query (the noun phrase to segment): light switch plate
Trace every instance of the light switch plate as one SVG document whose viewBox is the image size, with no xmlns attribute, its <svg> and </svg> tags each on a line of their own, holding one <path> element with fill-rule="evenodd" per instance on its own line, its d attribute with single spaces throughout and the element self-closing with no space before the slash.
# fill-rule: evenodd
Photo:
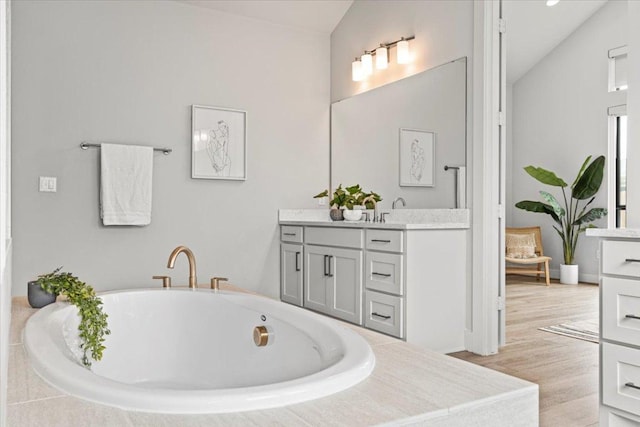
<svg viewBox="0 0 640 427">
<path fill-rule="evenodd" d="M 56 192 L 57 190 L 57 178 L 55 177 L 48 177 L 40 176 L 39 179 L 39 191 L 42 192 Z"/>
</svg>

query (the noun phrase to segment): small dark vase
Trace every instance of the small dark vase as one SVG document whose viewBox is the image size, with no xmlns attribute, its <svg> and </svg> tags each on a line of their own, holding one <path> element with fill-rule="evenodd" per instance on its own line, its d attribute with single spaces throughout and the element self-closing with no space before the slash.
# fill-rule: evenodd
<svg viewBox="0 0 640 427">
<path fill-rule="evenodd" d="M 342 209 L 331 209 L 330 212 L 330 218 L 334 221 L 342 221 L 344 220 L 343 213 Z"/>
<path fill-rule="evenodd" d="M 40 285 L 37 281 L 29 281 L 28 284 L 28 301 L 32 308 L 41 308 L 52 303 L 56 302 L 57 295 L 55 294 L 49 293 L 43 290 Z"/>
</svg>

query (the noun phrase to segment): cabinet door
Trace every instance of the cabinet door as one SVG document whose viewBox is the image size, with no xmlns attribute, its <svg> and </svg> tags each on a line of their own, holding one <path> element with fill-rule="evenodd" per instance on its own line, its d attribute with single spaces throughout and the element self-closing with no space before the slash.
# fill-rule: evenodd
<svg viewBox="0 0 640 427">
<path fill-rule="evenodd" d="M 327 248 L 320 247 L 306 246 L 304 254 L 304 306 L 330 315 L 329 307 L 327 306 L 328 296 L 327 280 L 328 276 L 328 259 Z"/>
<path fill-rule="evenodd" d="M 329 314 L 336 317 L 362 326 L 362 251 L 345 249 L 327 248 L 325 252 L 329 255 L 328 270 L 328 296 Z"/>
<path fill-rule="evenodd" d="M 303 305 L 303 260 L 302 255 L 303 249 L 303 245 L 289 244 L 283 243 L 281 247 L 281 299 L 282 301 L 301 306 Z"/>
</svg>

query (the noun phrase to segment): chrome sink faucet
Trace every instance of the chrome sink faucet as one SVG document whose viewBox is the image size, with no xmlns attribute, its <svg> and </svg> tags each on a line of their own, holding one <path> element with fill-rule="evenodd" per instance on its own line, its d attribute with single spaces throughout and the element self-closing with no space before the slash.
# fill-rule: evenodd
<svg viewBox="0 0 640 427">
<path fill-rule="evenodd" d="M 174 249 L 170 255 L 168 260 L 167 267 L 173 269 L 175 264 L 175 260 L 180 253 L 184 253 L 188 259 L 189 265 L 189 288 L 193 289 L 197 288 L 196 269 L 196 265 L 195 258 L 193 253 L 190 249 L 185 246 L 179 246 Z"/>
<path fill-rule="evenodd" d="M 405 207 L 406 207 L 406 203 L 404 199 L 401 197 L 397 197 L 392 203 L 392 209 L 396 209 L 396 205 L 398 202 L 402 202 L 402 206 Z"/>
</svg>

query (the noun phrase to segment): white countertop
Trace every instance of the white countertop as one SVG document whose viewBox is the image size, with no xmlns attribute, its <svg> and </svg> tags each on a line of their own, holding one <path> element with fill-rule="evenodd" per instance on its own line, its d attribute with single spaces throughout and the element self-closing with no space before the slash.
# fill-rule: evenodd
<svg viewBox="0 0 640 427">
<path fill-rule="evenodd" d="M 586 235 L 590 237 L 618 238 L 622 239 L 626 238 L 631 239 L 635 239 L 640 238 L 640 229 L 610 229 L 592 228 L 586 230 Z"/>
<path fill-rule="evenodd" d="M 332 221 L 329 216 L 329 209 L 280 209 L 279 214 L 279 225 L 315 226 L 355 228 L 394 229 L 410 230 L 431 229 L 468 229 L 470 225 L 470 213 L 468 209 L 399 209 L 387 211 L 386 222 L 367 222 L 363 220 L 355 221 Z"/>
</svg>

